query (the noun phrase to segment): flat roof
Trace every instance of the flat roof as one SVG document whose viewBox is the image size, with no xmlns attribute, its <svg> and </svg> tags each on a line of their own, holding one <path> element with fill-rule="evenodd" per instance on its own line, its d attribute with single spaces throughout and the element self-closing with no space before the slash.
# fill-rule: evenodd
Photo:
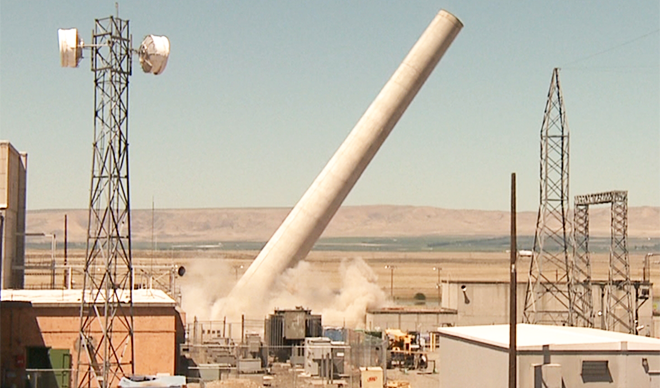
<svg viewBox="0 0 660 388">
<path fill-rule="evenodd" d="M 546 344 L 551 350 L 576 351 L 623 351 L 627 350 L 646 351 L 660 351 L 660 339 L 604 330 L 590 328 L 524 324 L 517 324 L 517 350 L 541 351 Z M 509 324 L 503 325 L 471 326 L 444 328 L 438 328 L 441 336 L 462 339 L 506 349 L 509 347 Z"/>
<path fill-rule="evenodd" d="M 411 306 L 390 306 L 392 307 L 387 307 L 372 309 L 367 310 L 367 314 L 377 315 L 384 314 L 456 314 L 456 310 L 439 307 Z"/>
<path fill-rule="evenodd" d="M 64 290 L 31 290 L 23 289 L 19 290 L 7 289 L 1 290 L 1 298 L 2 302 L 11 301 L 29 302 L 36 307 L 71 307 L 72 305 L 79 306 L 81 302 L 82 293 L 82 289 Z M 162 290 L 154 289 L 137 289 L 133 291 L 133 305 L 137 307 L 156 306 L 166 307 L 167 306 L 175 306 L 176 302 Z M 128 302 L 128 292 L 120 292 L 119 298 L 120 302 Z M 89 292 L 85 300 L 93 300 L 92 296 Z M 96 299 L 103 301 L 103 294 Z"/>
</svg>

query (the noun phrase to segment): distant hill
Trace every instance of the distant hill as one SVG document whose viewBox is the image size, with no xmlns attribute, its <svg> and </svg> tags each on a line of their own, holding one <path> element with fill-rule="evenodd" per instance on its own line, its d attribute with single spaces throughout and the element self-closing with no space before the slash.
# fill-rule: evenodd
<svg viewBox="0 0 660 388">
<path fill-rule="evenodd" d="M 339 210 L 322 237 L 405 237 L 428 236 L 505 236 L 509 234 L 510 215 L 506 211 L 457 210 L 429 207 L 375 205 L 371 206 L 346 206 Z M 267 241 L 291 210 L 286 208 L 217 208 L 213 209 L 156 209 L 153 213 L 153 235 L 156 241 L 163 243 L 183 243 L 221 241 Z M 70 210 L 49 210 L 27 211 L 27 232 L 56 233 L 60 242 L 64 232 L 64 214 L 68 216 L 68 238 L 70 242 L 83 242 L 86 238 L 88 211 L 80 209 Z M 660 207 L 631 207 L 628 216 L 628 233 L 631 238 L 660 238 Z M 152 210 L 132 210 L 132 234 L 134 242 L 149 242 L 152 238 Z M 591 235 L 605 237 L 610 233 L 610 212 L 608 206 L 590 208 L 590 221 Z M 519 212 L 518 217 L 518 235 L 529 236 L 534 234 L 537 212 Z"/>
</svg>

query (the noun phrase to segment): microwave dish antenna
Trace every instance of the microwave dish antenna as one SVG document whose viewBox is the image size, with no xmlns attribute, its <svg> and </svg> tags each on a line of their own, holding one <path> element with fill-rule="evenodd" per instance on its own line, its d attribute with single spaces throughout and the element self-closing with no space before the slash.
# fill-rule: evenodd
<svg viewBox="0 0 660 388">
<path fill-rule="evenodd" d="M 68 29 L 58 29 L 58 33 L 61 67 L 65 67 L 76 68 L 82 58 L 82 51 L 84 44 L 76 28 L 72 28 Z"/>
<path fill-rule="evenodd" d="M 170 52 L 170 44 L 169 39 L 165 36 L 147 35 L 142 42 L 138 51 L 140 65 L 145 73 L 151 73 L 155 75 L 161 74 L 165 70 Z"/>
</svg>

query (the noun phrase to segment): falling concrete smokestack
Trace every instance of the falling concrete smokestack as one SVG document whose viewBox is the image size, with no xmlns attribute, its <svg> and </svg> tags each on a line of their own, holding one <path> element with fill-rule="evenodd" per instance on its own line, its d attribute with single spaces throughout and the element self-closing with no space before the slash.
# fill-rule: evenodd
<svg viewBox="0 0 660 388">
<path fill-rule="evenodd" d="M 260 302 L 267 298 L 267 293 L 277 278 L 287 269 L 306 257 L 344 200 L 413 99 L 463 26 L 457 18 L 442 9 L 434 19 L 337 151 L 281 225 L 231 292 L 229 302 L 235 297 L 249 295 L 250 300 Z"/>
</svg>

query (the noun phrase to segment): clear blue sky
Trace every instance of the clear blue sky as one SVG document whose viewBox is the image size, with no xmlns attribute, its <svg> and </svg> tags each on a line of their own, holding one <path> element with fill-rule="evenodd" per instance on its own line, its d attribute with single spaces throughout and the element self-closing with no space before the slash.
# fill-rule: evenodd
<svg viewBox="0 0 660 388">
<path fill-rule="evenodd" d="M 628 189 L 630 206 L 660 206 L 660 68 L 659 1 L 633 1 L 369 1 L 353 2 L 289 1 L 121 1 L 119 16 L 129 20 L 136 47 L 146 34 L 168 35 L 172 53 L 164 75 L 143 75 L 136 60 L 130 86 L 129 128 L 132 208 L 150 208 L 153 197 L 157 208 L 248 207 L 292 207 L 327 162 L 436 13 L 444 8 L 463 20 L 465 27 L 349 196 L 346 205 L 393 204 L 463 209 L 506 210 L 509 206 L 510 172 L 518 172 L 518 209 L 536 210 L 539 196 L 539 134 L 552 68 L 559 67 L 571 137 L 571 195 Z M 88 57 L 76 69 L 60 69 L 56 29 L 77 27 L 85 41 L 90 42 L 94 20 L 115 14 L 114 1 L 16 1 L 0 0 L 0 136 L 28 154 L 28 209 L 86 208 L 89 200 L 93 123 L 93 80 Z"/>
</svg>

